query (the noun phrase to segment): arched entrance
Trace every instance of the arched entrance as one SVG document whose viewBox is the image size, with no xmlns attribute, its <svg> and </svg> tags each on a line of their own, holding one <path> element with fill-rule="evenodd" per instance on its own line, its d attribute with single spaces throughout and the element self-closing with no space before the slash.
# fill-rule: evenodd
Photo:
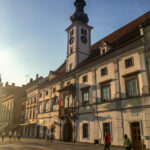
<svg viewBox="0 0 150 150">
<path fill-rule="evenodd" d="M 64 125 L 63 130 L 63 140 L 66 141 L 71 142 L 72 140 L 73 129 L 72 124 L 68 119 L 67 121 Z"/>
</svg>

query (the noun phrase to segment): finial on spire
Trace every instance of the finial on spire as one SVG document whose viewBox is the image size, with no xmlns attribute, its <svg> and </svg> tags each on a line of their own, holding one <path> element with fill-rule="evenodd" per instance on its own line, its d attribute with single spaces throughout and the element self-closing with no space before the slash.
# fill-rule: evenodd
<svg viewBox="0 0 150 150">
<path fill-rule="evenodd" d="M 89 20 L 87 15 L 88 14 L 84 13 L 84 8 L 86 5 L 86 4 L 85 0 L 76 0 L 74 4 L 76 8 L 76 10 L 74 14 L 70 17 L 70 20 L 73 22 L 77 21 L 87 24 Z"/>
</svg>

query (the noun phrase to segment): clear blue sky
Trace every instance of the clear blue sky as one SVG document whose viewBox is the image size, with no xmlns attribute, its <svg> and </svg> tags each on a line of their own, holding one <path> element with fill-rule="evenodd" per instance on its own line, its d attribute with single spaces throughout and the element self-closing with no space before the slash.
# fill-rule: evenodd
<svg viewBox="0 0 150 150">
<path fill-rule="evenodd" d="M 65 30 L 71 23 L 69 18 L 75 10 L 73 3 L 74 3 L 74 0 L 0 0 L 0 73 L 2 76 L 4 82 L 9 81 L 10 83 L 14 82 L 18 85 L 26 83 L 26 75 L 30 75 L 33 79 L 37 73 L 43 76 L 47 76 L 50 70 L 54 70 L 63 63 L 66 58 L 67 40 L 67 36 Z M 89 25 L 93 26 L 94 28 L 92 32 L 92 44 L 124 25 L 135 19 L 146 12 L 150 10 L 150 0 L 86 0 L 87 5 L 85 11 L 89 17 Z"/>
</svg>

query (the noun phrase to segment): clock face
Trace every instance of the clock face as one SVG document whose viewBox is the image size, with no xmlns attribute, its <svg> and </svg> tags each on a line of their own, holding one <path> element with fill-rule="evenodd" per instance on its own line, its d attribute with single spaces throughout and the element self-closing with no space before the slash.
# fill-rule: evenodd
<svg viewBox="0 0 150 150">
<path fill-rule="evenodd" d="M 85 36 L 81 36 L 81 40 L 83 43 L 87 43 L 87 38 Z"/>
<path fill-rule="evenodd" d="M 73 44 L 74 40 L 74 37 L 71 37 L 69 41 L 70 44 Z"/>
</svg>

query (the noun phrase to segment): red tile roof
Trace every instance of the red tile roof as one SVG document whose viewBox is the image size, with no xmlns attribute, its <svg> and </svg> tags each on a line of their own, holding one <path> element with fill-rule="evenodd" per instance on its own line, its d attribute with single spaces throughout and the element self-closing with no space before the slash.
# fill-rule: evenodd
<svg viewBox="0 0 150 150">
<path fill-rule="evenodd" d="M 91 49 L 94 50 L 98 49 L 100 45 L 101 42 L 104 41 L 110 44 L 112 44 L 129 33 L 144 23 L 149 20 L 150 20 L 150 11 L 148 11 L 148 12 L 141 16 L 135 20 L 126 25 L 114 32 L 104 38 L 100 40 L 94 44 L 92 45 Z"/>
</svg>

